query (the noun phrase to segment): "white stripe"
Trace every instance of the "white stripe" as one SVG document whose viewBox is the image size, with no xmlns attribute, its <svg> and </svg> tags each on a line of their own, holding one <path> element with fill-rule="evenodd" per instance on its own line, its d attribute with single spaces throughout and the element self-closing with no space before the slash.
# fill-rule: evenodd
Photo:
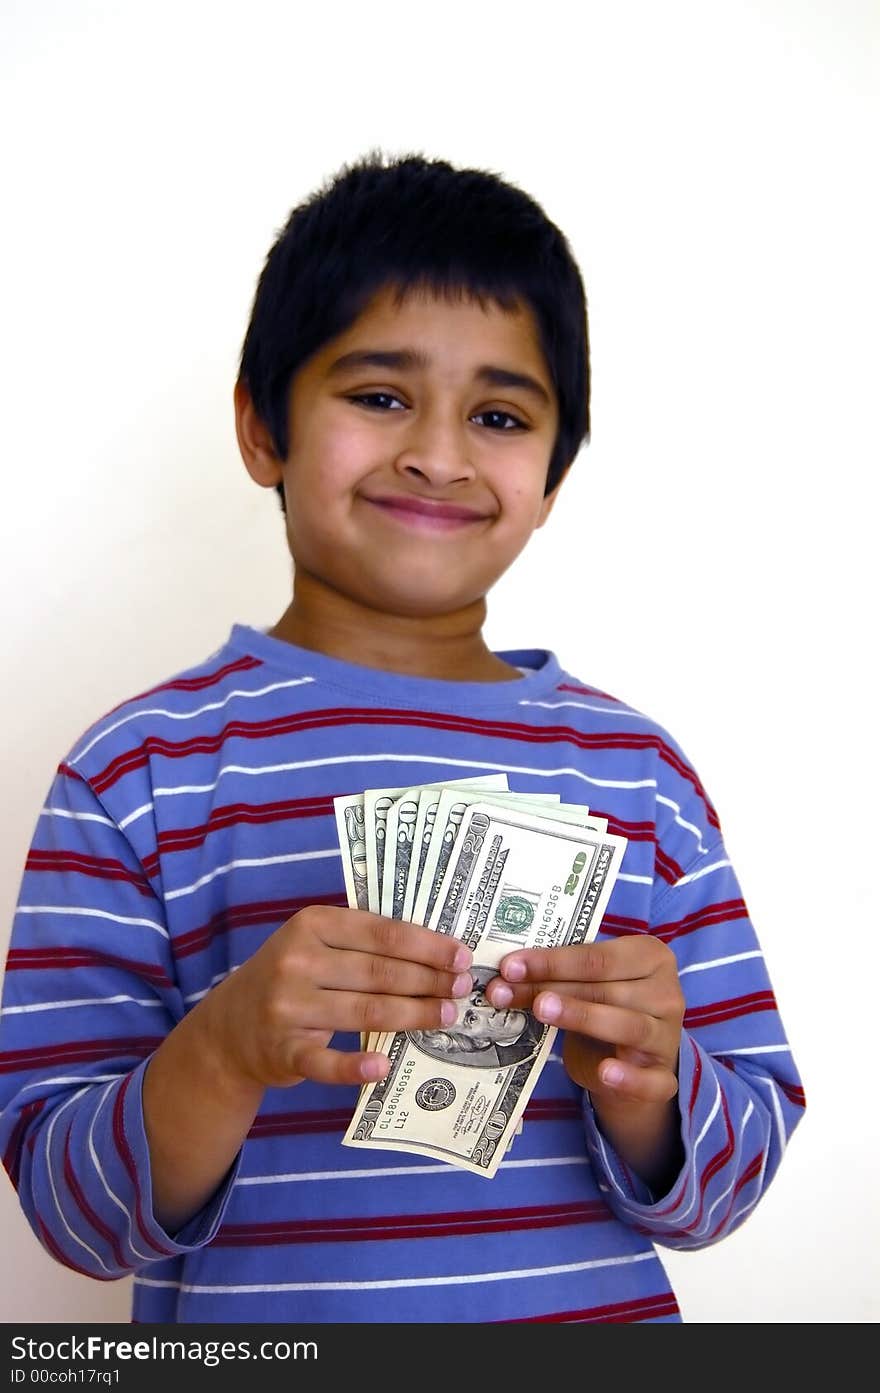
<svg viewBox="0 0 880 1393">
<path fill-rule="evenodd" d="M 619 872 L 616 878 L 618 881 L 622 881 L 639 884 L 653 885 L 653 877 L 630 874 Z"/>
<path fill-rule="evenodd" d="M 60 1115 L 71 1104 L 86 1093 L 87 1089 L 83 1088 L 69 1098 L 55 1109 L 48 1128 L 46 1139 L 46 1155 L 47 1173 L 55 1205 L 62 1223 L 70 1238 L 94 1258 L 107 1273 L 111 1271 L 96 1251 L 91 1247 L 72 1230 L 67 1222 L 59 1200 L 53 1172 L 52 1157 L 52 1141 L 54 1130 Z"/>
<path fill-rule="evenodd" d="M 657 787 L 655 779 L 630 780 L 615 780 L 594 778 L 575 768 L 564 766 L 548 769 L 446 757 L 409 754 L 377 753 L 360 755 L 351 754 L 265 766 L 252 767 L 236 765 L 224 765 L 219 771 L 216 779 L 209 784 L 155 788 L 153 797 L 208 793 L 216 789 L 220 779 L 229 774 L 239 774 L 256 777 L 277 773 L 345 764 L 384 762 L 392 763 L 437 765 L 488 771 L 519 773 L 545 779 L 568 775 L 593 786 L 629 790 Z"/>
<path fill-rule="evenodd" d="M 710 1207 L 705 1216 L 702 1225 L 691 1231 L 691 1237 L 699 1237 L 704 1235 L 710 1230 L 713 1213 L 734 1188 L 738 1178 L 735 1169 L 728 1184 Z M 742 1141 L 748 1119 L 754 1111 L 754 1102 L 750 1099 L 740 1123 L 738 1140 L 740 1149 L 742 1149 Z"/>
<path fill-rule="evenodd" d="M 788 1138 L 785 1128 L 785 1123 L 780 1101 L 778 1085 L 774 1079 L 767 1077 L 761 1077 L 754 1080 L 754 1082 L 764 1084 L 769 1088 L 772 1107 L 777 1129 L 781 1151 L 785 1150 Z"/>
<path fill-rule="evenodd" d="M 655 802 L 660 803 L 674 810 L 675 814 L 674 821 L 685 830 L 689 831 L 698 841 L 698 849 L 700 853 L 705 853 L 708 849 L 702 841 L 702 833 L 700 828 L 681 817 L 681 808 L 674 800 L 658 792 L 655 797 Z"/>
<path fill-rule="evenodd" d="M 164 898 L 167 902 L 192 893 L 219 877 L 236 868 L 284 864 L 331 857 L 341 857 L 341 851 L 339 847 L 331 849 L 297 853 L 267 858 L 257 858 L 239 859 L 216 868 L 210 873 L 202 877 L 193 884 L 165 893 Z"/>
<path fill-rule="evenodd" d="M 721 1108 L 722 1097 L 719 1083 L 717 1077 L 715 1080 L 715 1097 L 711 1108 L 702 1128 L 696 1138 L 694 1144 L 694 1157 L 696 1157 L 696 1152 L 700 1144 L 708 1132 L 711 1125 Z"/>
<path fill-rule="evenodd" d="M 106 919 L 116 923 L 151 928 L 168 940 L 169 935 L 165 927 L 153 921 L 116 915 L 106 911 L 90 908 L 75 906 L 30 905 L 19 905 L 15 914 L 48 914 L 79 915 Z"/>
<path fill-rule="evenodd" d="M 304 1173 L 270 1174 L 235 1179 L 234 1186 L 264 1185 L 308 1181 L 325 1181 L 363 1179 L 381 1176 L 416 1176 L 436 1174 L 449 1175 L 449 1163 L 373 1168 L 360 1170 L 323 1171 Z M 537 1157 L 532 1159 L 503 1161 L 499 1168 L 505 1170 L 551 1166 L 588 1165 L 585 1155 L 556 1157 Z"/>
<path fill-rule="evenodd" d="M 250 690 L 233 690 L 221 701 L 212 702 L 188 712 L 176 712 L 161 708 L 139 708 L 98 732 L 86 746 L 67 762 L 72 765 L 81 761 L 92 748 L 107 736 L 131 721 L 144 716 L 163 716 L 173 720 L 186 720 L 193 719 L 207 712 L 221 709 L 234 699 L 240 697 L 245 699 L 259 697 L 278 690 L 295 687 L 313 682 L 314 677 L 306 677 L 275 683 L 260 689 Z"/>
<path fill-rule="evenodd" d="M 70 819 L 96 822 L 111 827 L 115 827 L 115 823 L 111 819 L 95 813 L 76 812 L 48 805 L 40 811 L 40 816 L 51 816 Z"/>
<path fill-rule="evenodd" d="M 623 1199 L 631 1202 L 631 1197 L 618 1183 L 613 1171 L 603 1135 L 597 1132 L 597 1140 L 603 1163 L 607 1172 L 607 1176 L 616 1191 Z M 607 1187 L 600 1185 L 600 1189 L 607 1189 Z"/>
<path fill-rule="evenodd" d="M 616 704 L 612 710 L 585 702 L 573 700 L 565 700 L 554 702 L 540 701 L 521 699 L 517 704 L 521 706 L 539 707 L 547 709 L 557 709 L 565 707 L 570 707 L 599 713 L 605 715 L 623 716 L 646 720 L 644 714 Z"/>
<path fill-rule="evenodd" d="M 759 950 L 751 950 L 746 952 L 688 965 L 679 969 L 679 977 L 694 972 L 712 969 L 738 962 L 756 958 L 763 958 L 763 952 Z"/>
<path fill-rule="evenodd" d="M 237 968 L 234 966 L 227 971 L 219 973 L 213 975 L 208 986 L 197 991 L 184 996 L 185 1003 L 193 1003 L 203 998 L 219 982 L 223 980 L 233 972 Z"/>
<path fill-rule="evenodd" d="M 120 830 L 126 830 L 131 824 L 152 811 L 154 806 L 153 802 L 149 802 L 134 810 L 119 823 Z"/>
<path fill-rule="evenodd" d="M 44 1088 L 49 1085 L 62 1084 L 74 1084 L 78 1083 L 91 1084 L 112 1081 L 125 1077 L 125 1074 L 112 1074 L 108 1075 L 80 1076 L 62 1076 L 38 1079 L 34 1082 L 26 1083 L 21 1086 L 22 1092 L 37 1088 Z"/>
<path fill-rule="evenodd" d="M 725 1056 L 744 1055 L 754 1055 L 780 1053 L 791 1053 L 790 1044 L 786 1044 L 762 1045 L 732 1049 L 727 1049 L 719 1050 L 719 1053 Z"/>
<path fill-rule="evenodd" d="M 161 1007 L 163 1003 L 156 1000 L 141 1000 L 125 994 L 106 998 L 94 998 L 63 1000 L 51 1002 L 40 1002 L 27 1005 L 3 1007 L 0 1011 L 0 1017 L 8 1015 L 48 1010 L 54 1010 L 72 1007 L 108 1005 L 127 1002 L 146 1007 Z"/>
<path fill-rule="evenodd" d="M 673 1218 L 664 1218 L 663 1222 L 674 1227 L 684 1227 L 686 1219 L 693 1209 L 701 1193 L 697 1183 L 697 1153 L 701 1143 L 706 1136 L 713 1121 L 721 1108 L 721 1092 L 720 1085 L 716 1077 L 715 1082 L 715 1095 L 712 1107 L 701 1130 L 694 1141 L 690 1183 L 693 1189 L 692 1199 L 684 1210 L 680 1210 L 678 1215 Z"/>
<path fill-rule="evenodd" d="M 671 889 L 678 888 L 697 880 L 708 874 L 731 865 L 729 860 L 723 859 L 683 876 L 670 887 Z"/>
<path fill-rule="evenodd" d="M 255 1294 L 272 1292 L 321 1291 L 362 1291 L 418 1288 L 532 1279 L 626 1265 L 647 1260 L 658 1262 L 657 1254 L 653 1251 L 590 1260 L 582 1262 L 535 1268 L 430 1277 L 417 1277 L 350 1282 L 314 1282 L 267 1284 L 215 1285 L 163 1281 L 136 1276 L 135 1283 L 150 1287 L 171 1287 L 190 1294 Z"/>
<path fill-rule="evenodd" d="M 107 1088 L 94 1113 L 88 1132 L 88 1147 L 91 1158 L 105 1191 L 110 1199 L 114 1202 L 124 1215 L 126 1219 L 128 1228 L 128 1245 L 135 1257 L 148 1261 L 156 1261 L 156 1253 L 143 1253 L 134 1245 L 133 1234 L 132 1214 L 130 1209 L 126 1207 L 112 1189 L 102 1169 L 93 1141 L 93 1130 L 98 1114 L 106 1101 L 115 1084 L 119 1080 L 114 1080 Z"/>
</svg>

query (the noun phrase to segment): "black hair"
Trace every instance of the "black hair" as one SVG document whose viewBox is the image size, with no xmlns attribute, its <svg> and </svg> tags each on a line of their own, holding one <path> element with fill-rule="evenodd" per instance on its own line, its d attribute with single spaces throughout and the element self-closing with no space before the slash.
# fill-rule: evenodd
<svg viewBox="0 0 880 1393">
<path fill-rule="evenodd" d="M 399 305 L 411 290 L 428 290 L 453 302 L 469 296 L 485 307 L 487 299 L 510 312 L 522 301 L 532 310 L 559 405 L 559 425 L 544 492 L 550 493 L 590 434 L 590 363 L 586 297 L 582 279 L 566 238 L 534 199 L 496 174 L 414 154 L 389 157 L 377 149 L 346 165 L 293 210 L 268 253 L 258 283 L 241 352 L 239 373 L 281 459 L 288 453 L 288 397 L 294 374 L 329 341 L 347 330 L 378 291 L 393 288 Z M 283 485 L 277 489 L 284 507 Z"/>
</svg>

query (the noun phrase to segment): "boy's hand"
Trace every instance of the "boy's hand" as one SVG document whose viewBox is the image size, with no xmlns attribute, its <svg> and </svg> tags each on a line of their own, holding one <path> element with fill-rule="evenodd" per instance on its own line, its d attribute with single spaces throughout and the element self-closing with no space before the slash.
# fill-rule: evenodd
<svg viewBox="0 0 880 1393">
<path fill-rule="evenodd" d="M 527 1008 L 539 1019 L 564 1029 L 563 1059 L 572 1081 L 589 1090 L 595 1101 L 663 1104 L 675 1097 L 678 1087 L 676 1069 L 685 1004 L 679 981 L 675 956 L 664 943 L 650 935 L 631 935 L 624 938 L 568 947 L 522 950 L 508 955 L 499 966 L 500 977 L 488 985 L 486 994 L 494 1005 Z"/>
<path fill-rule="evenodd" d="M 209 1010 L 209 1031 L 225 1070 L 265 1087 L 294 1085 L 306 1078 L 323 1083 L 356 1084 L 381 1079 L 390 1068 L 384 1054 L 330 1049 L 329 1043 L 335 1031 L 358 1032 L 437 1028 L 457 1018 L 453 999 L 469 994 L 471 951 L 458 942 L 423 927 L 360 910 L 312 905 L 287 920 L 249 959 L 209 993 L 202 1005 Z"/>
<path fill-rule="evenodd" d="M 563 1029 L 563 1061 L 571 1079 L 589 1092 L 599 1125 L 619 1154 L 659 1196 L 668 1193 L 684 1161 L 677 1096 L 677 1064 L 685 1006 L 673 952 L 651 935 L 633 935 L 620 939 L 560 948 L 520 950 L 507 956 L 500 965 L 500 976 L 487 985 L 486 995 L 494 1005 L 530 1008 L 538 1019 Z"/>
</svg>

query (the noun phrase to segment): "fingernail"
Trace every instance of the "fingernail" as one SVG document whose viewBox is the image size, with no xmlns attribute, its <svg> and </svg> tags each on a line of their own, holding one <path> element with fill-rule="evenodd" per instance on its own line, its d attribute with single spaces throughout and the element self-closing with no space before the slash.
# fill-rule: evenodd
<svg viewBox="0 0 880 1393">
<path fill-rule="evenodd" d="M 366 1081 L 377 1081 L 383 1077 L 386 1071 L 387 1057 L 383 1056 L 376 1056 L 365 1059 L 362 1063 L 360 1070 L 362 1078 Z"/>
<path fill-rule="evenodd" d="M 472 961 L 472 951 L 463 944 L 456 951 L 452 966 L 455 971 L 462 971 L 468 969 Z"/>
<path fill-rule="evenodd" d="M 534 1006 L 534 1014 L 547 1023 L 554 1023 L 562 1013 L 562 1001 L 554 992 L 543 992 L 536 998 Z"/>
<path fill-rule="evenodd" d="M 458 1018 L 458 1009 L 454 1001 L 443 1001 L 441 1004 L 441 1022 L 445 1025 L 450 1025 Z"/>
<path fill-rule="evenodd" d="M 463 972 L 455 978 L 452 989 L 452 996 L 457 998 L 469 995 L 473 986 L 473 980 L 470 972 Z"/>
<path fill-rule="evenodd" d="M 504 963 L 501 969 L 504 976 L 510 981 L 519 982 L 525 979 L 526 975 L 526 967 L 522 960 L 515 959 Z"/>
<path fill-rule="evenodd" d="M 513 989 L 505 984 L 496 984 L 492 989 L 490 999 L 493 1006 L 500 1007 L 505 1007 L 509 1005 L 513 998 Z"/>
<path fill-rule="evenodd" d="M 609 1086 L 614 1087 L 620 1085 L 624 1080 L 625 1076 L 625 1072 L 622 1066 L 616 1061 L 611 1061 L 603 1066 L 600 1072 L 602 1082 Z"/>
</svg>

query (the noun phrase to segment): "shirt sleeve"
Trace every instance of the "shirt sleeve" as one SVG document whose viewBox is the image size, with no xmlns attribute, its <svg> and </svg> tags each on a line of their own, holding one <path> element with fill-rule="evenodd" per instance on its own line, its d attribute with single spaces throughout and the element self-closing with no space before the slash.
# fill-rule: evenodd
<svg viewBox="0 0 880 1393">
<path fill-rule="evenodd" d="M 218 1231 L 240 1163 L 241 1152 L 212 1199 L 173 1236 L 164 1230 L 153 1213 L 150 1162 L 144 1122 L 142 1084 L 150 1056 L 184 1014 L 161 899 L 130 842 L 87 782 L 68 766 L 62 764 L 40 816 L 25 867 L 5 971 L 0 1024 L 0 1154 L 31 1227 L 46 1250 L 63 1265 L 98 1280 L 112 1280 L 207 1244 Z"/>
<path fill-rule="evenodd" d="M 804 1113 L 805 1095 L 782 1021 L 762 950 L 712 809 L 701 792 L 688 809 L 672 803 L 664 829 L 658 828 L 655 878 L 648 929 L 675 951 L 686 1005 L 679 1056 L 678 1093 L 684 1163 L 668 1194 L 657 1195 L 624 1163 L 601 1132 L 588 1095 L 583 1102 L 588 1149 L 607 1203 L 620 1218 L 664 1247 L 695 1250 L 719 1240 L 742 1224 L 761 1199 L 777 1172 L 789 1139 Z"/>
</svg>

